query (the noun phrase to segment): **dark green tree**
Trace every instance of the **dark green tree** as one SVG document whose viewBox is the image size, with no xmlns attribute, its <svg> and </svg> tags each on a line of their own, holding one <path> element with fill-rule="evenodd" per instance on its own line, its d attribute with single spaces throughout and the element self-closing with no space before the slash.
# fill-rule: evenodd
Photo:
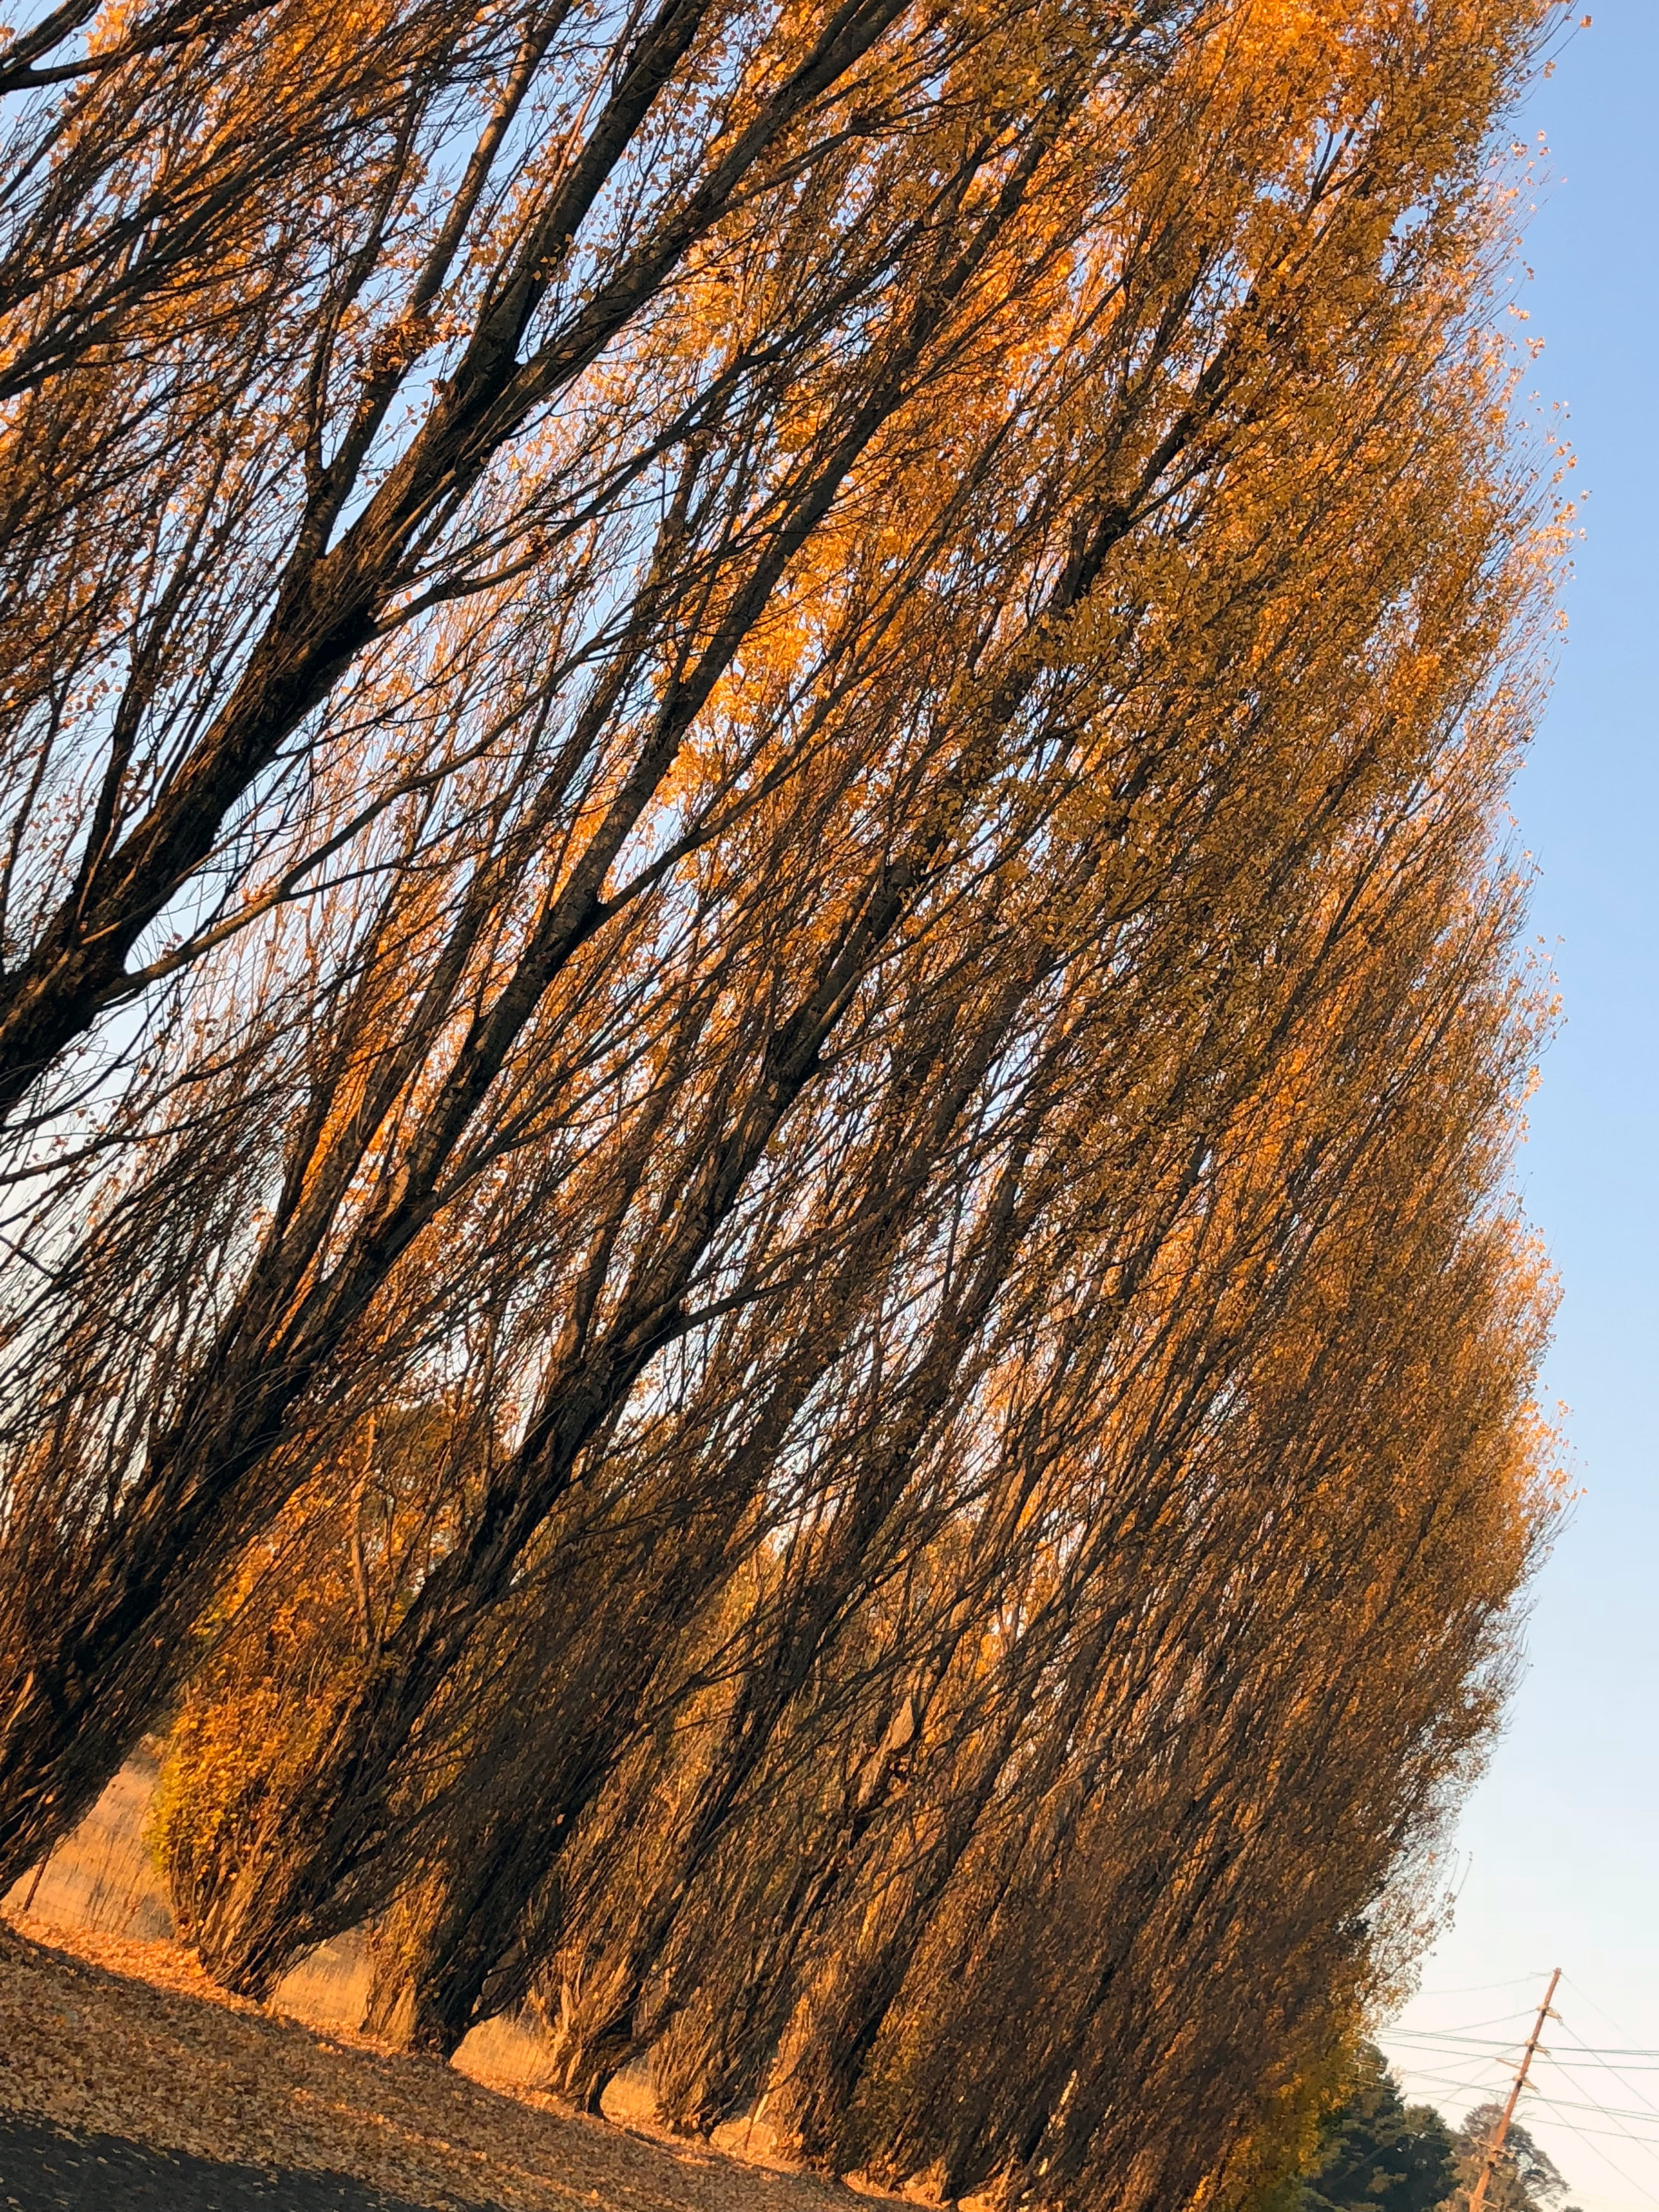
<svg viewBox="0 0 1659 2212">
<path fill-rule="evenodd" d="M 1458 2179 L 1453 2134 L 1438 2112 L 1428 2106 L 1407 2106 L 1382 2055 L 1367 2043 L 1359 2047 L 1352 2092 L 1326 2123 L 1316 2161 L 1303 2177 L 1289 2212 L 1431 2212 L 1449 2197 Z"/>
</svg>

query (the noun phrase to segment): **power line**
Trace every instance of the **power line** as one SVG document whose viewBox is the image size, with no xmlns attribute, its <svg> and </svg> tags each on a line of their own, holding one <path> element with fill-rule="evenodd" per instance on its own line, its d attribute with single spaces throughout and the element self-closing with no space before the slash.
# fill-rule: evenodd
<svg viewBox="0 0 1659 2212">
<path fill-rule="evenodd" d="M 1483 2201 L 1497 2156 L 1522 2091 L 1530 2091 L 1552 2122 L 1574 2136 L 1649 2207 L 1659 2207 L 1659 2197 L 1632 2177 L 1601 2145 L 1609 2141 L 1629 2143 L 1649 2156 L 1659 2157 L 1659 2133 L 1638 2133 L 1638 2129 L 1659 2129 L 1659 2108 L 1631 2076 L 1659 2071 L 1659 2048 L 1636 2045 L 1591 2046 L 1549 2003 L 1563 1978 L 1558 1969 L 1534 2023 L 1507 2100 L 1470 2197 L 1469 2212 L 1484 2212 Z M 1514 2014 L 1444 2028 L 1396 2027 L 1379 2031 L 1376 2040 L 1397 2046 L 1396 2063 L 1415 2082 L 1471 2098 L 1491 2098 L 1497 2083 L 1468 2078 L 1469 2069 L 1497 2071 L 1516 2051 L 1516 2041 L 1481 2036 L 1477 2031 L 1526 2015 Z M 1552 2094 L 1530 2071 L 1535 2066 L 1553 2068 L 1564 2075 L 1563 2089 L 1588 2089 L 1589 2083 L 1574 2077 L 1595 2069 L 1604 2070 L 1641 2108 Z M 1540 2043 L 1546 2018 L 1556 2019 L 1568 2047 L 1552 2051 Z M 1614 2032 L 1628 2032 L 1573 1982 L 1570 1985 Z M 1578 2112 L 1610 2123 L 1607 2129 L 1583 2125 L 1568 2115 Z M 1475 1986 L 1496 1989 L 1515 1986 L 1512 1982 Z"/>
<path fill-rule="evenodd" d="M 1595 2149 L 1592 2145 L 1592 2155 L 1599 2158 L 1628 2185 L 1640 2193 L 1650 2206 L 1659 2202 L 1650 2190 L 1646 2190 L 1604 2151 Z M 1589 2135 L 1573 2123 L 1558 2115 L 1558 2123 L 1584 2142 L 1589 2142 Z M 1544 2096 L 1541 2100 L 1549 2105 L 1550 2100 Z"/>
<path fill-rule="evenodd" d="M 1492 1990 L 1521 1986 L 1534 1983 L 1535 1976 L 1522 1975 L 1506 1980 L 1486 1984 L 1468 1985 L 1455 1990 L 1419 1992 L 1419 1997 L 1430 2001 L 1437 2001 L 1441 1998 L 1464 1995 L 1486 1993 Z"/>
<path fill-rule="evenodd" d="M 1449 2081 L 1444 2077 L 1433 2075 L 1420 2075 L 1415 2077 L 1418 2081 L 1427 2084 L 1437 2095 L 1450 2092 L 1469 2100 L 1472 2106 L 1475 2102 L 1490 2100 L 1493 2085 Z"/>
<path fill-rule="evenodd" d="M 1586 2045 L 1571 2024 L 1550 2010 L 1549 1999 L 1561 1977 L 1557 1972 L 1537 2016 L 1510 2093 L 1470 2198 L 1469 2212 L 1480 2212 L 1491 2172 L 1523 2088 L 1530 2090 L 1553 2121 L 1582 2142 L 1597 2159 L 1651 2207 L 1659 2200 L 1599 2145 L 1610 2140 L 1630 2143 L 1649 2155 L 1659 2155 L 1659 2136 L 1638 2134 L 1630 2124 L 1659 2124 L 1659 2109 L 1623 2078 L 1626 2073 L 1656 2070 L 1650 2066 L 1630 2066 L 1629 2058 L 1654 2058 L 1659 2054 L 1635 2045 L 1598 2049 Z M 1423 2071 L 1418 2078 L 1467 2094 L 1490 2094 L 1491 2085 L 1473 2083 L 1461 2077 L 1469 2065 L 1493 2068 L 1514 2045 L 1488 2042 L 1484 2049 L 1472 2036 L 1455 2031 L 1395 2030 L 1389 2039 L 1407 2046 L 1401 2057 L 1402 2064 L 1418 2050 L 1427 2058 L 1462 2062 L 1459 2078 Z M 1528 2073 L 1534 2061 L 1566 2072 L 1599 2066 L 1644 2104 L 1642 2110 L 1607 2106 L 1596 2101 L 1553 2096 Z M 1572 2045 L 1571 2056 L 1559 2056 L 1540 2045 L 1545 2018 L 1553 2016 Z M 1610 2129 L 1586 2128 L 1567 2116 L 1570 2112 L 1583 2112 L 1613 2123 Z M 1616 2057 L 1626 2060 L 1622 2068 L 1612 2063 Z"/>
<path fill-rule="evenodd" d="M 1581 2050 L 1580 2055 L 1562 2058 L 1546 2048 L 1538 2052 L 1539 2061 L 1570 2073 L 1601 2069 L 1612 2074 L 1618 2080 L 1626 2075 L 1659 2072 L 1659 2065 L 1649 2064 L 1614 2066 L 1605 2057 Z M 1502 2064 L 1506 2056 L 1513 2052 L 1515 2045 L 1488 2053 L 1460 2050 L 1454 2046 L 1439 2046 L 1426 2043 L 1410 2045 L 1402 2055 L 1402 2063 L 1413 2052 L 1420 2051 L 1425 2056 L 1487 2065 Z"/>
<path fill-rule="evenodd" d="M 1580 1985 L 1570 1976 L 1563 1976 L 1568 1986 L 1615 2032 L 1625 2033 L 1630 2031 L 1617 2021 Z"/>
<path fill-rule="evenodd" d="M 1480 2057 L 1513 2053 L 1520 2039 L 1497 2039 L 1462 2037 L 1449 2033 L 1443 2036 L 1437 2036 L 1423 2032 L 1402 2031 L 1384 2031 L 1382 2039 L 1403 2041 L 1413 2047 L 1453 2049 L 1472 2057 Z"/>
<path fill-rule="evenodd" d="M 1478 2039 L 1448 2031 L 1442 2033 L 1426 2030 L 1387 2029 L 1378 2032 L 1378 2040 L 1405 2041 L 1415 2047 L 1455 2049 L 1472 2057 L 1497 2056 L 1515 2051 L 1516 2039 Z M 1659 2048 L 1589 2046 L 1575 2036 L 1575 2046 L 1579 2057 L 1606 2064 L 1612 2059 L 1623 2057 L 1650 2062 L 1659 2062 Z M 1659 2070 L 1659 2063 L 1622 2069 L 1634 2071 Z M 1555 2058 L 1553 2063 L 1575 2063 Z"/>
<path fill-rule="evenodd" d="M 1593 2063 L 1600 2063 L 1621 2087 L 1629 2087 L 1624 2077 L 1630 2073 L 1653 2069 L 1632 2066 L 1614 2066 L 1607 2056 L 1595 2051 L 1585 2045 L 1569 2024 L 1564 2023 L 1566 2030 Z M 1640 2101 L 1659 2118 L 1659 2110 L 1656 2110 L 1638 2087 L 1633 2093 Z"/>
<path fill-rule="evenodd" d="M 1607 2106 L 1595 2101 L 1568 2098 L 1549 2099 L 1547 2092 L 1533 2081 L 1527 2086 L 1537 2095 L 1563 2109 L 1591 2112 L 1614 2118 L 1653 2121 L 1659 2119 L 1650 2107 L 1642 2111 Z"/>
<path fill-rule="evenodd" d="M 1409 2073 L 1413 2081 L 1439 2081 L 1449 2088 L 1467 2088 L 1471 2097 L 1484 2097 L 1491 2089 L 1491 2081 L 1464 2081 L 1464 2069 L 1458 2069 L 1455 2062 L 1440 2062 L 1440 2070 L 1435 2071 L 1432 2062 L 1427 2066 L 1401 2066 L 1401 2073 Z M 1451 2063 L 1451 2070 L 1447 2070 L 1447 2063 Z"/>
<path fill-rule="evenodd" d="M 1547 2050 L 1541 2054 L 1552 2065 L 1570 2069 L 1594 2066 L 1620 2075 L 1625 2073 L 1641 2073 L 1659 2071 L 1659 2066 L 1644 2059 L 1642 2063 L 1615 2066 L 1608 2055 L 1584 2044 L 1575 2036 L 1573 2050 L 1565 2057 L 1559 2050 Z M 1570 2034 L 1574 2033 L 1570 2026 L 1565 2030 Z"/>
</svg>

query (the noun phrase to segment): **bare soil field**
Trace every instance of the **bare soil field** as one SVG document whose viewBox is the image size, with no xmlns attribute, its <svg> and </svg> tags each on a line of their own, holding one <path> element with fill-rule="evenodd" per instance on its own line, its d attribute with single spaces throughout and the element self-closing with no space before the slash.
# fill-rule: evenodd
<svg viewBox="0 0 1659 2212">
<path fill-rule="evenodd" d="M 854 2212 L 869 2199 L 772 2158 L 769 2130 L 738 2123 L 720 2130 L 712 2146 L 688 2143 L 656 2126 L 648 2084 L 624 2075 L 606 2092 L 605 2119 L 580 2115 L 534 2086 L 545 2062 L 541 2045 L 509 2021 L 490 2021 L 469 2035 L 451 2067 L 394 2051 L 357 2032 L 368 1990 L 367 1960 L 351 1938 L 325 1946 L 300 1964 L 264 2008 L 227 1996 L 173 1937 L 172 1913 L 145 1838 L 156 1762 L 148 1752 L 128 1763 L 72 1837 L 0 1901 L 0 2212 L 238 2212 L 255 2205 L 291 2212 L 568 2212 L 574 2205 L 616 2212 Z"/>
<path fill-rule="evenodd" d="M 0 1929 L 0 2206 L 24 2212 L 64 2206 L 181 2212 L 237 2212 L 255 2203 L 295 2212 L 569 2211 L 575 2205 L 628 2212 L 830 2212 L 857 2203 L 852 2190 L 635 2126 L 578 2115 L 523 2086 L 501 2086 L 227 1997 L 208 1982 L 188 1953 L 169 1942 L 112 1936 L 15 1916 Z"/>
</svg>

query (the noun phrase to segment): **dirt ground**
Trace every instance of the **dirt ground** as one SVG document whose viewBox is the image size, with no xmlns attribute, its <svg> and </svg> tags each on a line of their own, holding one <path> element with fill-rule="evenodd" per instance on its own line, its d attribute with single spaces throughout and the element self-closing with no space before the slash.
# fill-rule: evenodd
<svg viewBox="0 0 1659 2212">
<path fill-rule="evenodd" d="M 19 1915 L 15 1903 L 0 1930 L 0 2208 L 9 2211 L 236 2212 L 256 2204 L 292 2212 L 555 2212 L 595 2205 L 608 2212 L 855 2212 L 870 2203 L 850 2189 L 762 2162 L 716 2148 L 687 2145 L 641 2126 L 580 2116 L 522 2085 L 506 2087 L 224 1996 L 175 1943 L 114 1936 Z"/>
<path fill-rule="evenodd" d="M 345 2179 L 288 2170 L 265 2170 L 156 2149 L 116 2137 L 63 2130 L 0 2112 L 0 2184 L 6 2205 L 27 2212 L 58 2212 L 58 2208 L 97 2208 L 97 2212 L 239 2212 L 260 2205 L 268 2212 L 415 2212 L 415 2209 Z"/>
</svg>

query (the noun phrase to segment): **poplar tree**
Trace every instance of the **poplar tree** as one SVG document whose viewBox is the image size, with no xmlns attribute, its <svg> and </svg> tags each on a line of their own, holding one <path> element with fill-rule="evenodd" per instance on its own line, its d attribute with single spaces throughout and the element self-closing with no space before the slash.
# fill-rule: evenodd
<svg viewBox="0 0 1659 2212">
<path fill-rule="evenodd" d="M 1514 427 L 1512 369 L 1491 319 L 1514 241 L 1498 134 L 1554 15 L 1541 0 L 1069 0 L 640 7 L 265 3 L 59 12 L 10 42 L 0 292 L 0 740 L 7 763 L 0 996 L 9 1255 L 0 1274 L 0 1881 L 66 1835 L 146 1729 L 169 1730 L 159 1832 L 180 1927 L 228 1986 L 263 1997 L 310 1945 L 356 1928 L 374 1954 L 375 2028 L 441 2057 L 503 2011 L 539 2022 L 551 2081 L 588 2108 L 639 2057 L 672 2124 L 702 2134 L 746 2109 L 822 2170 L 1065 2210 L 1255 2204 L 1295 2169 L 1375 1998 L 1408 1951 L 1435 1837 L 1494 1729 L 1556 1492 L 1532 1395 L 1551 1289 L 1509 1194 L 1509 1153 L 1543 1021 L 1517 953 L 1526 892 L 1496 825 L 1532 717 L 1564 512 Z"/>
</svg>

